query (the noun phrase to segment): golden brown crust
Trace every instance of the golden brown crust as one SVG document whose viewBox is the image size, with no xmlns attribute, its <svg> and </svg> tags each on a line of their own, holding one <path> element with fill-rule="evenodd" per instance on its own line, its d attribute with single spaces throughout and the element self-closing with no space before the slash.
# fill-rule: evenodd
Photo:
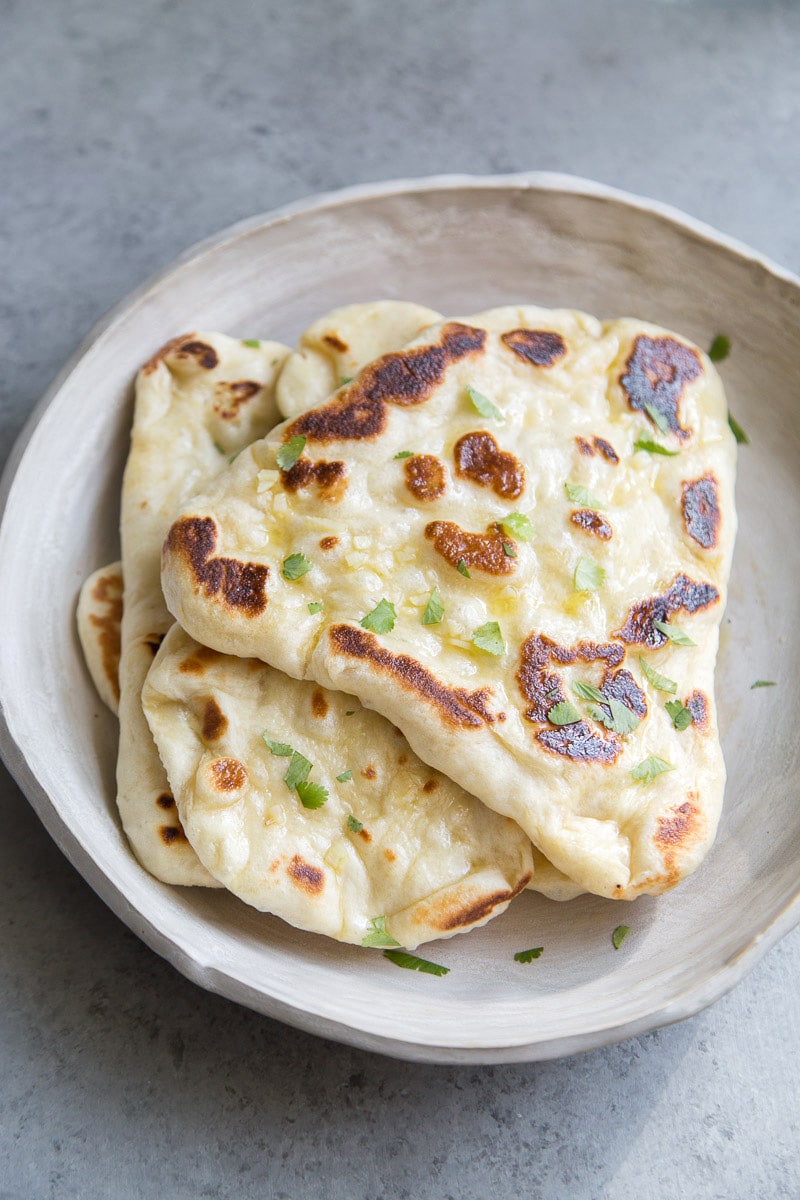
<svg viewBox="0 0 800 1200">
<path fill-rule="evenodd" d="M 585 532 L 593 535 L 602 540 L 610 540 L 613 535 L 613 530 L 608 520 L 598 512 L 591 509 L 574 510 L 571 515 L 571 521 Z"/>
<path fill-rule="evenodd" d="M 346 625 L 333 625 L 328 631 L 331 650 L 335 655 L 358 659 L 369 663 L 370 668 L 389 676 L 406 691 L 433 707 L 445 724 L 459 729 L 481 728 L 497 719 L 488 708 L 491 690 L 484 688 L 471 692 L 463 688 L 451 688 L 438 679 L 417 660 L 407 655 L 397 655 L 381 646 L 374 634 Z"/>
<path fill-rule="evenodd" d="M 236 559 L 212 556 L 217 543 L 216 523 L 209 517 L 183 517 L 176 521 L 169 530 L 164 546 L 165 550 L 181 558 L 191 573 L 197 586 L 208 596 L 220 595 L 228 608 L 252 617 L 263 612 L 267 605 L 266 586 L 270 571 L 266 565 L 242 562 Z"/>
<path fill-rule="evenodd" d="M 444 466 L 436 456 L 425 454 L 417 454 L 407 459 L 404 464 L 405 482 L 408 489 L 416 499 L 425 502 L 431 501 L 440 497 L 445 492 L 447 480 Z"/>
<path fill-rule="evenodd" d="M 388 404 L 407 406 L 425 402 L 441 382 L 448 367 L 453 363 L 482 352 L 486 341 L 486 331 L 450 321 L 443 326 L 437 343 L 385 355 L 364 369 L 356 380 L 337 394 L 333 399 L 296 418 L 285 430 L 284 441 L 298 435 L 322 444 L 334 441 L 373 440 L 382 434 L 386 425 Z"/>
<path fill-rule="evenodd" d="M 434 548 L 455 569 L 461 564 L 469 570 L 476 569 L 491 575 L 508 575 L 514 571 L 516 556 L 507 552 L 506 547 L 514 548 L 514 542 L 496 525 L 490 526 L 486 533 L 475 533 L 462 530 L 456 523 L 448 521 L 433 521 L 426 526 L 424 532 L 427 539 L 433 542 Z"/>
<path fill-rule="evenodd" d="M 525 487 L 525 470 L 521 462 L 512 454 L 500 449 L 494 437 L 486 431 L 476 431 L 465 435 L 459 439 L 454 448 L 454 456 L 457 476 L 469 479 L 479 486 L 490 488 L 500 497 L 508 500 L 519 498 Z"/>
<path fill-rule="evenodd" d="M 624 625 L 611 635 L 629 644 L 640 644 L 656 649 L 668 641 L 665 634 L 656 628 L 654 622 L 668 623 L 671 616 L 680 610 L 690 614 L 708 607 L 719 601 L 719 591 L 710 583 L 697 583 L 681 572 L 666 592 L 638 602 L 629 609 Z"/>
<path fill-rule="evenodd" d="M 558 332 L 543 330 L 533 330 L 521 328 L 501 334 L 501 341 L 521 360 L 537 367 L 550 367 L 566 355 L 567 347 L 564 338 Z"/>
<path fill-rule="evenodd" d="M 314 462 L 302 456 L 288 471 L 281 470 L 281 481 L 288 492 L 295 492 L 306 489 L 314 485 L 318 488 L 320 498 L 331 503 L 338 503 L 345 494 L 347 487 L 347 467 L 343 461 L 329 461 L 321 460 Z"/>
<path fill-rule="evenodd" d="M 263 384 L 250 380 L 243 380 L 234 382 L 222 381 L 215 385 L 215 400 L 212 408 L 222 419 L 231 420 L 238 416 L 240 408 L 254 398 L 262 390 Z"/>
</svg>

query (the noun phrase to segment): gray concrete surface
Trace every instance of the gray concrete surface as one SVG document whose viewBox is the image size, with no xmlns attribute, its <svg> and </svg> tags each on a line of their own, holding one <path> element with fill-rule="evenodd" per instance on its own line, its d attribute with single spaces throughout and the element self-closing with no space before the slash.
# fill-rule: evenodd
<svg viewBox="0 0 800 1200">
<path fill-rule="evenodd" d="M 33 403 L 94 319 L 188 244 L 234 220 L 313 191 L 358 181 L 437 172 L 549 168 L 584 174 L 672 202 L 800 269 L 800 6 L 794 3 L 502 0 L 313 0 L 309 1 L 181 0 L 0 0 L 0 442 L 4 458 Z M 402 1064 L 316 1040 L 200 992 L 152 954 L 111 915 L 56 850 L 7 775 L 1 777 L 0 1200 L 234 1197 L 370 1200 L 427 1197 L 642 1198 L 787 1198 L 800 1196 L 800 999 L 800 932 L 787 937 L 728 998 L 687 1023 L 586 1056 L 542 1065 L 499 1068 L 437 1068 Z"/>
</svg>

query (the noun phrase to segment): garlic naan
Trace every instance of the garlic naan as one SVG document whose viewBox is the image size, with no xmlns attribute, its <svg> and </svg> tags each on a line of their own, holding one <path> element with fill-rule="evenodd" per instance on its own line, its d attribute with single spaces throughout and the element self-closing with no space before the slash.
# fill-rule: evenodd
<svg viewBox="0 0 800 1200">
<path fill-rule="evenodd" d="M 359 945 L 374 929 L 371 922 L 380 917 L 389 937 L 406 948 L 466 931 L 498 915 L 529 882 L 533 870 L 530 840 L 514 822 L 493 813 L 447 778 L 421 763 L 395 728 L 352 697 L 289 678 L 261 662 L 221 655 L 198 644 L 175 625 L 164 641 L 143 687 L 143 706 L 174 791 L 181 823 L 208 872 L 244 901 L 304 929 Z M 321 808 L 307 808 L 283 780 L 290 764 L 289 745 L 313 764 L 310 783 L 323 785 L 329 794 Z M 264 739 L 265 730 L 280 751 L 272 754 Z"/>
<path fill-rule="evenodd" d="M 197 640 L 221 651 L 260 658 L 291 675 L 354 694 L 398 725 L 421 758 L 518 823 L 557 869 L 590 891 L 618 899 L 667 890 L 696 867 L 713 841 L 725 783 L 713 697 L 713 673 L 735 529 L 733 498 L 735 452 L 720 379 L 708 358 L 682 338 L 637 320 L 598 321 L 582 313 L 508 307 L 432 328 L 412 346 L 373 362 L 325 403 L 282 425 L 249 449 L 202 495 L 185 504 L 164 541 L 162 582 L 169 609 Z M 445 612 L 437 624 L 422 623 L 434 588 Z M 311 567 L 299 576 L 286 561 L 297 554 Z"/>
<path fill-rule="evenodd" d="M 120 689 L 120 739 L 117 768 L 118 804 L 124 830 L 139 860 L 154 876 L 167 883 L 218 886 L 200 863 L 181 829 L 168 782 L 141 708 L 141 687 L 163 636 L 172 624 L 159 587 L 159 549 L 178 504 L 212 480 L 237 452 L 270 429 L 277 417 L 273 387 L 288 348 L 273 342 L 245 342 L 219 334 L 195 333 L 173 339 L 141 369 L 138 376 L 131 446 L 123 480 L 121 530 L 124 601 L 121 630 Z M 236 589 L 230 572 L 225 578 L 226 594 Z"/>
</svg>

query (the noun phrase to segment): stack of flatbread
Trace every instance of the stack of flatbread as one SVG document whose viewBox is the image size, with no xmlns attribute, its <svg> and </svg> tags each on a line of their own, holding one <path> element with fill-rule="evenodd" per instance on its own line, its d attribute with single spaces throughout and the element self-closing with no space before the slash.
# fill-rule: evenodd
<svg viewBox="0 0 800 1200">
<path fill-rule="evenodd" d="M 733 542 L 735 447 L 719 377 L 707 357 L 685 339 L 637 320 L 599 321 L 582 313 L 515 306 L 450 320 L 414 304 L 383 302 L 338 309 L 310 326 L 293 352 L 275 343 L 197 332 L 171 340 L 138 374 L 132 440 L 122 494 L 122 562 L 96 572 L 82 588 L 77 620 L 89 667 L 104 700 L 119 711 L 118 805 L 124 829 L 141 864 L 166 883 L 226 887 L 245 902 L 309 930 L 359 945 L 413 947 L 485 924 L 527 886 L 562 901 L 586 891 L 618 900 L 667 891 L 695 869 L 713 842 L 725 786 L 712 683 Z"/>
</svg>

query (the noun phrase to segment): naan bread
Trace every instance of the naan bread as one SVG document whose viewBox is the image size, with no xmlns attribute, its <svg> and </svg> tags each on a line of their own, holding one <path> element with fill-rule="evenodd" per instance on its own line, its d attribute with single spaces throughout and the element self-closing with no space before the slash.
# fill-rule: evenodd
<svg viewBox="0 0 800 1200">
<path fill-rule="evenodd" d="M 79 594 L 77 610 L 77 625 L 80 642 L 92 681 L 101 699 L 114 714 L 118 714 L 120 694 L 119 677 L 120 646 L 121 642 L 120 631 L 123 603 L 123 584 L 121 563 L 117 562 L 94 571 L 84 583 Z"/>
<path fill-rule="evenodd" d="M 407 949 L 481 925 L 502 911 L 532 877 L 531 842 L 515 823 L 496 814 L 415 757 L 400 734 L 384 718 L 363 709 L 355 698 L 292 679 L 258 661 L 223 656 L 196 643 L 176 625 L 163 642 L 143 689 L 143 706 L 173 787 L 182 826 L 208 872 L 244 901 L 304 929 L 358 945 L 371 931 L 371 920 L 383 916 L 388 934 Z M 310 779 L 330 792 L 323 806 L 309 810 L 283 780 L 291 758 L 270 753 L 263 736 L 265 730 L 272 740 L 292 746 L 313 763 Z M 352 779 L 336 779 L 350 771 Z"/>
<path fill-rule="evenodd" d="M 84 613 L 79 627 L 81 640 L 91 677 L 101 697 L 116 715 L 118 708 L 118 678 L 110 672 L 118 666 L 122 607 L 122 572 L 120 563 L 114 563 L 93 573 L 82 588 L 81 597 Z M 530 846 L 533 857 L 534 875 L 527 887 L 558 901 L 570 900 L 584 890 L 557 871 L 541 854 Z M 392 748 L 390 752 L 418 763 L 405 740 L 396 728 L 376 714 L 369 714 L 378 731 L 377 744 Z M 233 680 L 241 672 L 246 682 L 252 675 L 256 662 L 218 656 L 219 665 L 214 674 L 220 675 L 223 668 Z M 157 692 L 152 692 L 155 697 L 150 712 L 146 703 L 145 712 L 157 743 L 159 713 L 165 712 L 165 702 L 161 703 Z M 312 684 L 301 684 L 271 670 L 271 676 L 292 688 L 300 686 L 314 691 Z M 305 722 L 301 731 L 290 731 L 293 738 L 312 736 Z M 316 740 L 308 741 L 315 761 L 319 755 Z M 351 725 L 349 720 L 344 727 L 342 745 L 347 745 L 347 738 Z M 191 826 L 184 826 L 191 844 L 196 848 Z M 177 801 L 178 814 L 182 817 L 184 806 L 179 795 Z M 388 810 L 391 804 L 387 795 L 379 800 Z M 197 650 L 201 660 L 214 652 Z M 516 828 L 512 840 L 512 853 L 520 830 Z M 163 762 L 171 752 L 166 748 L 162 755 Z M 162 733 L 161 741 L 166 745 L 167 735 Z M 149 687 L 146 679 L 144 693 L 148 695 Z M 360 710 L 360 704 L 353 699 L 353 704 Z M 489 809 L 490 820 L 497 820 Z M 175 792 L 175 782 L 171 779 L 171 788 Z M 263 671 L 270 671 L 261 663 Z M 116 602 L 108 603 L 115 596 Z"/>
<path fill-rule="evenodd" d="M 398 725 L 421 758 L 521 825 L 557 869 L 591 892 L 621 898 L 665 891 L 697 867 L 714 838 L 725 781 L 713 699 L 713 672 L 735 528 L 733 497 L 735 450 L 719 376 L 705 355 L 679 337 L 637 320 L 598 321 L 582 313 L 508 307 L 430 329 L 414 346 L 374 362 L 324 404 L 282 425 L 247 451 L 205 493 L 184 505 L 164 544 L 162 582 L 170 610 L 198 641 L 224 652 L 261 658 L 289 674 L 354 694 Z M 689 728 L 675 728 L 658 676 L 670 679 L 693 720 Z M 397 608 L 397 620 L 370 631 L 359 624 L 385 598 Z M 277 470 L 276 451 L 305 437 L 303 456 L 289 469 Z M 432 588 L 438 588 L 446 614 L 438 625 L 420 623 Z M 313 565 L 300 579 L 283 578 L 282 564 L 299 553 Z M 576 699 L 570 689 L 575 682 L 599 689 L 601 704 Z M 696 646 L 670 642 L 657 623 L 684 629 Z M 534 539 L 524 541 L 511 511 L 531 518 Z M 642 438 L 661 443 L 674 457 L 634 448 Z M 557 725 L 570 711 L 556 706 L 577 702 L 581 720 Z M 657 776 L 658 758 L 673 768 Z"/>
<path fill-rule="evenodd" d="M 307 327 L 300 337 L 297 349 L 290 354 L 281 372 L 276 391 L 278 409 L 284 418 L 294 417 L 324 401 L 346 381 L 358 374 L 364 365 L 383 354 L 398 350 L 414 339 L 426 328 L 442 320 L 442 314 L 414 303 L 394 300 L 355 304 L 334 309 Z"/>
<path fill-rule="evenodd" d="M 142 711 L 140 690 L 162 638 L 172 623 L 159 587 L 159 550 L 173 513 L 184 499 L 209 483 L 238 451 L 270 429 L 277 416 L 274 395 L 275 380 L 288 350 L 275 342 L 248 343 L 219 334 L 193 333 L 172 340 L 138 372 L 131 446 L 123 480 L 121 526 L 124 607 L 121 630 L 120 691 L 120 739 L 117 770 L 118 805 L 125 832 L 139 860 L 154 876 L 167 883 L 218 886 L 196 857 L 181 828 L 168 782 Z M 225 588 L 235 594 L 236 582 L 229 572 L 225 578 Z"/>
</svg>

